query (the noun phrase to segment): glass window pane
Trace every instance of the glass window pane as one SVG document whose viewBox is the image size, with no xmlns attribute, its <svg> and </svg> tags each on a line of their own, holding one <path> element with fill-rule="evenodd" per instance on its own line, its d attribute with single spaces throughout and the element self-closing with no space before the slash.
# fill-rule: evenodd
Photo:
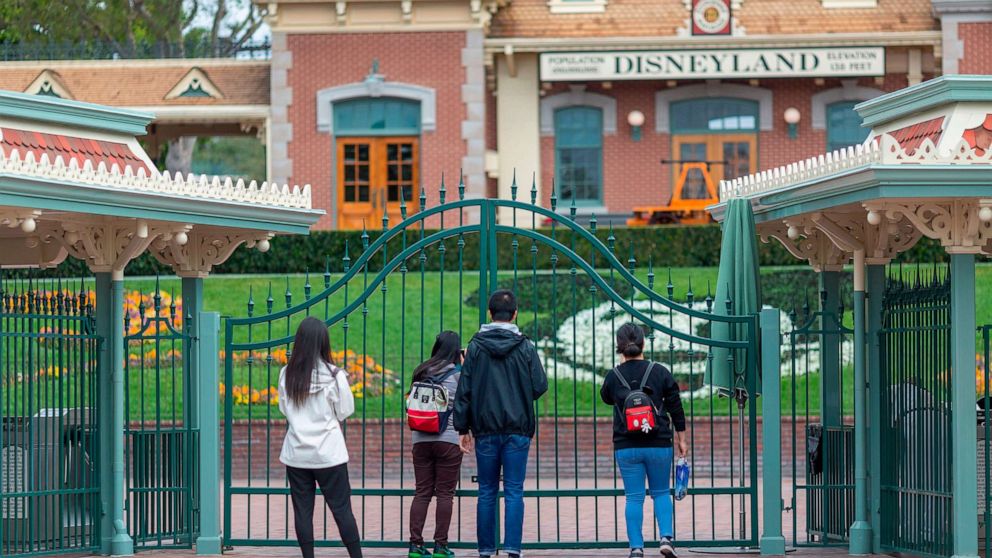
<svg viewBox="0 0 992 558">
<path fill-rule="evenodd" d="M 847 101 L 827 105 L 827 150 L 831 151 L 862 143 L 868 137 L 869 129 L 861 127 L 861 118 L 853 108 L 859 101 Z"/>
<path fill-rule="evenodd" d="M 359 181 L 363 182 L 367 182 L 369 179 L 369 166 L 366 164 L 358 166 L 359 171 L 358 176 Z"/>
<path fill-rule="evenodd" d="M 757 102 L 741 99 L 719 98 L 706 98 L 689 100 L 672 103 L 670 107 L 670 118 L 672 133 L 719 131 L 753 131 L 757 129 L 759 107 Z"/>
<path fill-rule="evenodd" d="M 409 164 L 405 164 L 400 168 L 402 169 L 401 176 L 401 181 L 407 182 L 412 180 L 412 176 L 413 166 Z"/>
<path fill-rule="evenodd" d="M 388 186 L 387 191 L 387 198 L 389 202 L 399 202 L 399 186 L 394 184 Z"/>
<path fill-rule="evenodd" d="M 602 164 L 602 112 L 599 108 L 578 106 L 560 109 L 555 113 L 556 181 L 559 198 L 570 203 L 573 198 L 577 202 L 598 203 L 601 198 Z"/>
<path fill-rule="evenodd" d="M 358 188 L 359 194 L 359 201 L 364 202 L 369 202 L 369 188 L 366 184 Z"/>
<path fill-rule="evenodd" d="M 399 172 L 398 174 L 399 169 L 397 165 L 393 164 L 389 164 L 387 167 L 387 180 L 391 182 L 397 181 L 399 177 Z"/>
<path fill-rule="evenodd" d="M 750 174 L 750 143 L 746 142 L 725 142 L 723 145 L 723 157 L 725 162 L 724 175 L 724 179 L 727 180 Z"/>
<path fill-rule="evenodd" d="M 356 175 L 356 167 L 353 165 L 346 165 L 344 168 L 345 174 L 344 181 L 350 183 L 355 181 Z"/>
<path fill-rule="evenodd" d="M 355 186 L 346 185 L 344 191 L 344 197 L 345 201 L 350 202 L 355 202 Z"/>
<path fill-rule="evenodd" d="M 362 98 L 335 103 L 333 107 L 334 131 L 336 135 L 366 135 L 370 134 L 382 135 L 393 134 L 397 135 L 406 134 L 415 135 L 420 133 L 420 102 L 402 99 L 384 97 L 382 98 Z"/>
</svg>

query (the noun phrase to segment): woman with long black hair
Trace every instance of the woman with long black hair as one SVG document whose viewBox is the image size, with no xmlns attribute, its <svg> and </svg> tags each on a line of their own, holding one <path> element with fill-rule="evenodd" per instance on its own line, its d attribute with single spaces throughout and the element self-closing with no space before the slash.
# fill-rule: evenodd
<svg viewBox="0 0 992 558">
<path fill-rule="evenodd" d="M 280 372 L 278 385 L 279 407 L 287 420 L 288 426 L 279 461 L 286 465 L 294 513 L 297 539 L 304 558 L 314 558 L 313 518 L 316 490 L 318 486 L 332 513 L 342 540 L 351 558 L 360 558 L 362 554 L 359 532 L 350 501 L 351 490 L 347 466 L 348 454 L 340 422 L 354 413 L 355 405 L 346 372 L 331 363 L 328 330 L 323 321 L 308 316 L 298 326 L 289 363 Z"/>
<path fill-rule="evenodd" d="M 414 430 L 412 458 L 415 475 L 416 489 L 410 512 L 410 539 L 409 558 L 449 558 L 455 555 L 448 549 L 448 533 L 452 514 L 454 493 L 459 479 L 463 453 L 468 453 L 465 446 L 451 423 L 453 417 L 449 415 L 447 427 L 436 435 Z M 452 331 L 444 331 L 437 336 L 431 352 L 431 358 L 419 365 L 414 371 L 412 383 L 429 381 L 437 382 L 446 393 L 449 404 L 453 406 L 463 355 L 459 334 Z M 424 545 L 423 530 L 432 496 L 437 498 L 433 552 L 428 551 Z"/>
</svg>

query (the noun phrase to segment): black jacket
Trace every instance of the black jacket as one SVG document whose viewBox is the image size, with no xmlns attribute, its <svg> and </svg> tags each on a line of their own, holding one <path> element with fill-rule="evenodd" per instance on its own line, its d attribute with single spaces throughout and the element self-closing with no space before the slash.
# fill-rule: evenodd
<svg viewBox="0 0 992 558">
<path fill-rule="evenodd" d="M 639 433 L 628 433 L 622 405 L 629 392 L 618 379 L 615 372 L 611 371 L 607 374 L 601 389 L 601 397 L 604 402 L 614 407 L 614 429 L 613 440 L 615 450 L 642 447 L 671 447 L 673 443 L 673 425 L 675 431 L 682 432 L 686 427 L 684 410 L 682 406 L 678 384 L 668 369 L 660 364 L 656 364 L 649 377 L 645 389 L 639 385 L 649 361 L 645 360 L 631 360 L 619 365 L 618 369 L 633 389 L 642 389 L 662 412 L 661 427 L 646 435 Z"/>
<path fill-rule="evenodd" d="M 547 378 L 535 347 L 525 336 L 503 328 L 485 328 L 474 336 L 468 346 L 456 394 L 454 412 L 454 427 L 461 434 L 471 432 L 475 437 L 498 434 L 515 434 L 533 437 L 536 427 L 534 404 L 548 389 Z"/>
</svg>

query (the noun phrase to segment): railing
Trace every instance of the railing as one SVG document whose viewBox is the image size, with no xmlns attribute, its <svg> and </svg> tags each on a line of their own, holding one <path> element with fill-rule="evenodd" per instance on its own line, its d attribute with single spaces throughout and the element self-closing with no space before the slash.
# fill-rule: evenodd
<svg viewBox="0 0 992 558">
<path fill-rule="evenodd" d="M 117 43 L 96 41 L 74 42 L 42 42 L 0 43 L 0 61 L 106 60 L 137 59 L 169 59 L 224 58 L 266 60 L 271 57 L 271 43 L 267 40 L 251 41 L 239 45 L 227 42 L 189 41 L 182 43 L 141 43 L 132 45 Z"/>
</svg>

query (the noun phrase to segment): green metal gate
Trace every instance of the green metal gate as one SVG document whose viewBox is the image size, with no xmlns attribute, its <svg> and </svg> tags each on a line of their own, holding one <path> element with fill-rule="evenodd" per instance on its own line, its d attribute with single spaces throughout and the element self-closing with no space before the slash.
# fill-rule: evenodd
<svg viewBox="0 0 992 558">
<path fill-rule="evenodd" d="M 953 552 L 951 536 L 953 532 L 951 470 L 953 454 L 951 440 L 951 394 L 948 375 L 951 369 L 950 308 L 950 282 L 948 273 L 938 269 L 923 272 L 918 266 L 913 277 L 889 277 L 883 303 L 883 327 L 880 332 L 881 368 L 880 403 L 882 454 L 893 461 L 880 471 L 881 509 L 881 543 L 883 550 L 929 556 L 951 556 Z"/>
<path fill-rule="evenodd" d="M 92 295 L 79 283 L 67 289 L 60 281 L 36 281 L 5 278 L 0 286 L 0 556 L 22 556 L 98 550 L 98 526 L 100 515 L 99 451 L 96 430 L 100 413 L 104 411 L 97 396 L 98 351 L 101 340 L 96 336 Z"/>
<path fill-rule="evenodd" d="M 784 405 L 790 413 L 789 425 L 792 453 L 788 474 L 791 478 L 792 494 L 789 510 L 792 516 L 793 545 L 798 546 L 825 546 L 846 544 L 849 528 L 854 519 L 853 427 L 850 419 L 854 382 L 844 376 L 852 372 L 853 330 L 843 324 L 844 307 L 840 301 L 829 300 L 825 291 L 820 297 L 820 311 L 812 311 L 808 302 L 790 314 L 794 328 L 789 335 L 790 370 L 791 388 L 785 396 Z"/>
<path fill-rule="evenodd" d="M 194 428 L 191 414 L 195 405 L 189 368 L 193 354 L 193 340 L 188 333 L 192 317 L 183 315 L 175 298 L 156 287 L 153 294 L 131 293 L 125 303 L 125 385 L 126 439 L 125 452 L 127 501 L 126 520 L 136 548 L 192 547 L 197 524 L 195 503 L 198 459 L 198 429 Z"/>
<path fill-rule="evenodd" d="M 550 381 L 550 391 L 537 405 L 539 424 L 529 462 L 524 540 L 525 548 L 625 547 L 622 487 L 611 449 L 612 410 L 599 402 L 597 379 L 614 366 L 613 333 L 624 321 L 637 320 L 649 328 L 649 356 L 669 366 L 690 396 L 685 399 L 694 475 L 689 497 L 675 505 L 679 544 L 730 547 L 757 544 L 757 447 L 754 396 L 757 378 L 757 316 L 714 316 L 714 304 L 731 310 L 733 304 L 694 292 L 691 276 L 656 273 L 634 240 L 618 243 L 611 227 L 604 231 L 593 216 L 588 229 L 576 224 L 576 207 L 560 212 L 553 197 L 550 209 L 538 207 L 534 188 L 529 203 L 513 200 L 464 199 L 462 186 L 457 201 L 447 202 L 443 184 L 433 208 L 421 194 L 418 213 L 409 217 L 402 199 L 402 222 L 392 229 L 384 216 L 381 233 L 361 235 L 361 246 L 348 245 L 341 262 L 328 262 L 316 294 L 309 276 L 257 287 L 246 304 L 247 316 L 225 321 L 224 531 L 227 545 L 295 545 L 285 472 L 277 459 L 286 428 L 275 404 L 275 387 L 299 320 L 313 314 L 327 322 L 337 363 L 348 371 L 357 399 L 357 414 L 346 423 L 355 510 L 365 546 L 400 547 L 408 541 L 407 510 L 414 492 L 409 437 L 401 412 L 412 369 L 423 360 L 439 330 L 459 331 L 465 345 L 485 319 L 488 294 L 498 288 L 513 288 L 520 304 L 518 325 L 539 347 Z M 475 545 L 475 457 L 467 455 L 456 497 L 451 533 L 452 547 L 469 548 Z M 737 384 L 751 394 L 738 403 L 701 384 L 714 347 L 729 347 L 728 358 L 747 365 Z M 707 337 L 714 320 L 739 324 L 748 337 L 741 341 L 716 341 Z M 339 545 L 326 512 L 318 518 L 318 545 Z"/>
</svg>

